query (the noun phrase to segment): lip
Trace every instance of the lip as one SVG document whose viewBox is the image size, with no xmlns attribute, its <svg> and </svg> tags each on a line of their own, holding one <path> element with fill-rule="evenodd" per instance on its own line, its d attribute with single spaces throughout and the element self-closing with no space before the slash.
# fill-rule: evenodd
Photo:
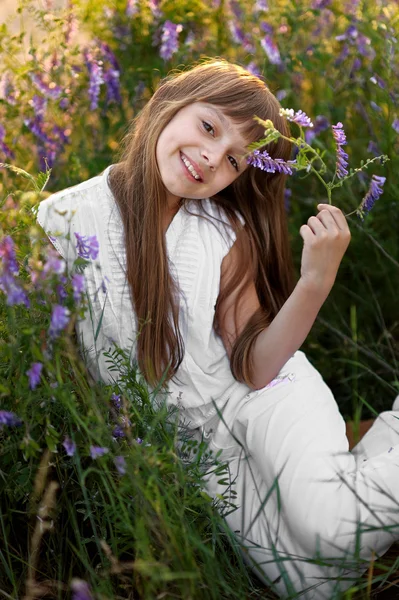
<svg viewBox="0 0 399 600">
<path fill-rule="evenodd" d="M 185 169 L 190 175 L 194 181 L 198 183 L 202 183 L 204 182 L 204 178 L 203 173 L 198 164 L 189 157 L 182 152 L 180 150 L 180 159 Z M 183 155 L 191 164 L 195 170 L 198 175 L 200 176 L 201 180 L 201 181 L 196 180 L 191 174 L 188 170 L 186 166 L 183 162 L 181 158 Z"/>
</svg>

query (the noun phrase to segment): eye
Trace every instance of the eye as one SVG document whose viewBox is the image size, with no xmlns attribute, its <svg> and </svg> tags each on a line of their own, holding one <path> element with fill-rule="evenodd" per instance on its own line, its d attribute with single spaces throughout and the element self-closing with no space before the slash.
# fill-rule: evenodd
<svg viewBox="0 0 399 600">
<path fill-rule="evenodd" d="M 202 122 L 204 128 L 209 134 L 211 131 L 213 132 L 212 135 L 214 134 L 214 128 L 210 123 L 203 121 Z"/>
<path fill-rule="evenodd" d="M 239 170 L 238 168 L 238 164 L 236 160 L 232 156 L 228 156 L 228 158 L 230 162 L 237 172 Z"/>
</svg>

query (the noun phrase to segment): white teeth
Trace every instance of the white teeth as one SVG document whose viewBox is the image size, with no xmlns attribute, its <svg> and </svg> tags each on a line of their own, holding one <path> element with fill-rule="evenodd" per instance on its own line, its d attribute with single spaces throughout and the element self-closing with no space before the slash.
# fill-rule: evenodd
<svg viewBox="0 0 399 600">
<path fill-rule="evenodd" d="M 181 156 L 183 162 L 186 166 L 195 179 L 199 181 L 200 177 L 197 173 L 194 168 L 188 160 L 183 156 Z"/>
</svg>

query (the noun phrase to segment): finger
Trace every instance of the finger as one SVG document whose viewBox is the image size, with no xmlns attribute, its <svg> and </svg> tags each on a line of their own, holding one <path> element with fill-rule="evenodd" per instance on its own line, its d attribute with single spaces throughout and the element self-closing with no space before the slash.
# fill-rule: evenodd
<svg viewBox="0 0 399 600">
<path fill-rule="evenodd" d="M 317 210 L 322 211 L 327 210 L 333 217 L 337 225 L 341 230 L 345 231 L 349 230 L 348 224 L 346 219 L 344 215 L 341 210 L 337 207 L 329 204 L 324 204 L 322 203 L 317 205 Z"/>
<path fill-rule="evenodd" d="M 312 231 L 315 235 L 319 235 L 323 233 L 326 233 L 326 228 L 323 222 L 316 216 L 312 216 L 308 219 L 307 224 Z"/>
<path fill-rule="evenodd" d="M 308 225 L 304 224 L 305 225 L 302 225 L 299 231 L 300 234 L 305 244 L 306 243 L 310 243 L 313 239 L 314 241 L 315 236 L 312 230 Z"/>
<path fill-rule="evenodd" d="M 330 211 L 326 210 L 321 210 L 317 216 L 317 217 L 324 225 L 327 230 L 331 232 L 339 232 L 340 228 L 337 223 L 333 215 Z"/>
</svg>

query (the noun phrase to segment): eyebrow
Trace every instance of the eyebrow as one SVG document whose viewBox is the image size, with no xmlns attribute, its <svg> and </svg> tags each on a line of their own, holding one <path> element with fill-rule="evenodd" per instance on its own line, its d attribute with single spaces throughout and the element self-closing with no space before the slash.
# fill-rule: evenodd
<svg viewBox="0 0 399 600">
<path fill-rule="evenodd" d="M 230 124 L 224 115 L 222 111 L 212 106 L 207 106 L 206 109 L 217 117 L 225 128 L 228 129 L 230 126 Z M 241 147 L 235 146 L 236 147 L 232 148 L 235 153 L 240 154 L 244 154 L 248 151 L 245 147 Z"/>
</svg>

